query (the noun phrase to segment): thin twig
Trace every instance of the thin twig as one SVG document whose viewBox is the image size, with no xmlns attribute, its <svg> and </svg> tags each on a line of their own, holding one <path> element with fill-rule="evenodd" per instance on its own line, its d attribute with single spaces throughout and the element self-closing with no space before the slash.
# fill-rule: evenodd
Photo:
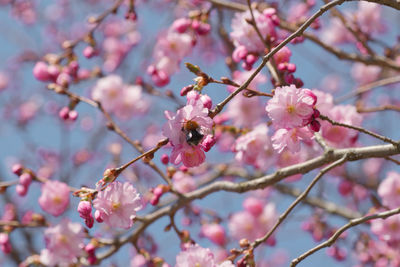
<svg viewBox="0 0 400 267">
<path fill-rule="evenodd" d="M 322 176 L 330 170 L 346 162 L 347 158 L 347 154 L 345 154 L 342 158 L 334 162 L 323 169 L 317 175 L 308 186 L 304 192 L 297 197 L 295 201 L 291 204 L 285 212 L 279 216 L 278 220 L 273 227 L 269 230 L 267 234 L 262 237 L 255 240 L 251 245 L 252 248 L 255 248 L 266 241 L 275 231 L 279 226 L 287 217 L 290 213 L 303 199 L 307 197 L 308 194 L 316 183 L 320 180 Z"/>
<path fill-rule="evenodd" d="M 322 115 L 320 115 L 320 119 L 327 121 L 333 125 L 340 126 L 352 129 L 369 135 L 388 143 L 390 143 L 396 146 L 400 145 L 399 144 L 399 142 L 397 142 L 385 136 L 380 135 L 365 129 L 365 128 L 355 126 L 339 122 L 333 120 L 326 116 Z"/>
<path fill-rule="evenodd" d="M 331 246 L 340 236 L 340 235 L 348 229 L 371 220 L 378 219 L 386 219 L 386 218 L 400 213 L 400 208 L 396 208 L 391 210 L 366 216 L 351 220 L 345 225 L 340 228 L 326 241 L 311 249 L 292 261 L 291 263 L 291 267 L 293 267 L 303 260 L 316 252 L 322 248 Z"/>
</svg>

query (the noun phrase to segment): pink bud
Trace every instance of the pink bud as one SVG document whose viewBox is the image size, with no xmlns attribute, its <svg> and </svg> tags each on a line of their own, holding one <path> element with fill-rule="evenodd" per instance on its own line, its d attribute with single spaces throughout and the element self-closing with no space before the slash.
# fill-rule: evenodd
<svg viewBox="0 0 400 267">
<path fill-rule="evenodd" d="M 245 46 L 239 46 L 233 51 L 232 55 L 232 59 L 236 62 L 239 62 L 244 59 L 245 59 L 248 53 L 248 52 Z"/>
<path fill-rule="evenodd" d="M 0 245 L 3 245 L 9 242 L 9 235 L 3 232 L 1 232 L 0 235 Z"/>
<path fill-rule="evenodd" d="M 339 193 L 343 196 L 347 196 L 348 195 L 352 192 L 353 188 L 353 184 L 351 182 L 344 180 L 342 180 L 339 184 L 338 189 Z"/>
<path fill-rule="evenodd" d="M 242 66 L 242 68 L 248 71 L 250 71 L 252 69 L 252 65 L 245 62 L 243 62 L 241 66 Z"/>
<path fill-rule="evenodd" d="M 257 57 L 256 55 L 252 54 L 248 54 L 246 57 L 246 63 L 252 65 L 256 62 L 258 58 Z"/>
<path fill-rule="evenodd" d="M 213 242 L 218 245 L 224 246 L 222 245 L 224 245 L 226 241 L 226 237 L 224 228 L 220 225 L 214 223 L 214 224 L 203 225 L 201 230 L 205 237 L 206 237 Z"/>
<path fill-rule="evenodd" d="M 60 73 L 60 72 L 59 68 L 55 65 L 49 65 L 47 68 L 47 70 L 49 74 L 52 77 L 48 78 L 51 79 L 55 80 Z"/>
<path fill-rule="evenodd" d="M 200 97 L 199 93 L 197 91 L 193 91 L 193 90 L 187 93 L 187 102 L 193 102 L 197 101 Z"/>
<path fill-rule="evenodd" d="M 292 73 L 296 71 L 296 65 L 292 63 L 288 63 L 287 66 L 287 70 Z"/>
<path fill-rule="evenodd" d="M 211 28 L 210 24 L 206 23 L 200 22 L 199 26 L 196 30 L 197 34 L 201 35 L 205 35 L 209 33 L 211 29 Z"/>
<path fill-rule="evenodd" d="M 163 192 L 163 191 L 162 187 L 157 186 L 153 191 L 153 194 L 158 197 L 162 196 Z"/>
<path fill-rule="evenodd" d="M 94 253 L 96 248 L 92 243 L 90 243 L 86 245 L 85 248 L 84 248 L 87 253 L 90 254 Z"/>
<path fill-rule="evenodd" d="M 46 81 L 50 80 L 50 75 L 48 71 L 48 67 L 46 63 L 41 61 L 40 61 L 36 63 L 33 69 L 33 74 L 35 78 L 41 81 Z"/>
<path fill-rule="evenodd" d="M 287 68 L 287 64 L 285 63 L 279 63 L 277 67 L 279 71 L 285 71 Z"/>
<path fill-rule="evenodd" d="M 71 76 L 69 74 L 62 72 L 64 73 L 59 74 L 56 80 L 56 83 L 60 85 L 65 87 L 68 86 L 68 85 L 71 81 Z"/>
<path fill-rule="evenodd" d="M 313 117 L 313 118 L 317 118 L 321 115 L 320 114 L 319 110 L 315 109 L 314 108 Z"/>
<path fill-rule="evenodd" d="M 87 218 L 91 215 L 92 209 L 91 203 L 88 201 L 80 201 L 80 204 L 79 202 L 77 210 L 81 218 Z"/>
<path fill-rule="evenodd" d="M 59 112 L 59 117 L 62 119 L 67 120 L 69 117 L 69 111 L 70 111 L 68 107 L 63 107 Z"/>
<path fill-rule="evenodd" d="M 87 58 L 89 59 L 98 54 L 97 53 L 97 52 L 94 47 L 90 46 L 87 46 L 83 51 L 83 55 Z"/>
<path fill-rule="evenodd" d="M 187 93 L 191 91 L 191 89 L 192 91 L 194 86 L 192 85 L 188 85 L 190 86 L 186 86 L 181 89 L 180 95 L 183 96 L 187 95 Z"/>
<path fill-rule="evenodd" d="M 310 125 L 310 129 L 315 132 L 319 132 L 319 131 L 321 127 L 320 123 L 316 120 L 312 120 L 309 125 Z"/>
<path fill-rule="evenodd" d="M 83 80 L 90 78 L 91 74 L 91 72 L 89 70 L 85 69 L 80 69 L 78 72 L 78 79 Z"/>
<path fill-rule="evenodd" d="M 206 108 L 211 109 L 212 107 L 212 99 L 207 95 L 201 95 L 201 97 L 200 98 L 203 103 L 203 106 Z"/>
<path fill-rule="evenodd" d="M 163 154 L 161 157 L 161 162 L 166 165 L 169 163 L 169 156 L 167 154 Z"/>
<path fill-rule="evenodd" d="M 94 220 L 92 214 L 91 216 L 91 213 L 89 217 L 85 219 L 85 223 L 88 228 L 92 228 L 94 224 Z"/>
<path fill-rule="evenodd" d="M 68 116 L 70 120 L 75 121 L 77 119 L 79 114 L 78 113 L 76 110 L 72 110 L 68 112 Z"/>
<path fill-rule="evenodd" d="M 12 167 L 12 172 L 17 175 L 21 175 L 23 170 L 23 166 L 22 165 L 17 163 L 18 164 L 14 164 Z"/>
<path fill-rule="evenodd" d="M 157 71 L 154 65 L 151 65 L 147 67 L 147 73 L 151 75 L 155 74 Z"/>
<path fill-rule="evenodd" d="M 102 213 L 98 210 L 96 210 L 95 213 L 95 220 L 100 223 L 104 222 L 103 221 L 101 214 Z"/>
<path fill-rule="evenodd" d="M 165 86 L 166 85 L 170 82 L 170 80 L 169 76 L 165 72 L 161 70 L 162 71 L 157 71 L 156 73 L 152 75 L 152 79 L 156 86 L 161 87 Z"/>
<path fill-rule="evenodd" d="M 172 28 L 176 31 L 180 33 L 184 33 L 188 28 L 191 24 L 191 20 L 187 18 L 181 18 L 176 20 L 175 20 L 172 25 Z"/>
<path fill-rule="evenodd" d="M 32 180 L 32 176 L 28 173 L 23 173 L 19 178 L 19 183 L 25 187 L 29 187 L 30 183 L 31 185 Z"/>
<path fill-rule="evenodd" d="M 76 61 L 71 61 L 68 66 L 67 71 L 71 76 L 75 77 L 78 72 L 79 67 L 79 63 Z"/>
<path fill-rule="evenodd" d="M 96 264 L 97 260 L 96 256 L 94 255 L 89 255 L 88 260 L 89 264 L 93 265 Z"/>
<path fill-rule="evenodd" d="M 202 145 L 204 151 L 207 152 L 215 145 L 216 141 L 216 139 L 211 135 L 207 135 L 203 140 L 201 144 L 201 147 Z"/>
<path fill-rule="evenodd" d="M 150 204 L 154 206 L 158 204 L 159 202 L 159 197 L 155 195 L 154 194 L 150 201 Z"/>
<path fill-rule="evenodd" d="M 17 184 L 16 187 L 16 193 L 20 196 L 22 197 L 26 195 L 28 191 L 28 187 L 25 186 L 20 184 Z"/>
<path fill-rule="evenodd" d="M 248 197 L 250 198 L 246 198 L 244 202 L 243 201 L 243 206 L 245 210 L 252 214 L 252 215 L 257 217 L 258 216 L 263 212 L 264 205 L 262 201 L 252 197 Z"/>
</svg>

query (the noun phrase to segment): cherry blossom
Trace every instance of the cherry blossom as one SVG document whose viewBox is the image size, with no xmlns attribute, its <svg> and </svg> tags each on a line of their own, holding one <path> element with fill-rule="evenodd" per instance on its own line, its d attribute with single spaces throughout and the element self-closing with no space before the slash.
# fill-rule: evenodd
<svg viewBox="0 0 400 267">
<path fill-rule="evenodd" d="M 113 227 L 128 229 L 133 225 L 133 220 L 136 216 L 136 212 L 142 208 L 140 197 L 135 188 L 128 182 L 123 183 L 116 181 L 108 185 L 104 190 L 99 192 L 93 202 L 93 205 L 96 210 L 99 211 L 101 218 L 108 226 Z"/>
<path fill-rule="evenodd" d="M 40 256 L 40 262 L 48 266 L 68 266 L 77 262 L 77 257 L 83 256 L 83 242 L 85 234 L 84 235 L 83 227 L 78 223 L 73 223 L 68 220 L 70 219 L 63 219 L 60 224 L 47 228 L 44 233 L 46 242 L 46 249 L 42 250 Z"/>
<path fill-rule="evenodd" d="M 49 213 L 54 216 L 60 216 L 67 208 L 69 204 L 69 198 L 70 190 L 67 184 L 58 181 L 54 181 L 48 180 L 42 186 L 42 193 L 38 201 L 41 208 L 45 211 Z"/>
</svg>

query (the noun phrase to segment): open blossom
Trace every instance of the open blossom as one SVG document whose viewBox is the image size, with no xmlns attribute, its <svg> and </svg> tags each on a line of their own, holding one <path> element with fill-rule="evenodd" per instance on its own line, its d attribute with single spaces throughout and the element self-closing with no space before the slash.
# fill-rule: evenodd
<svg viewBox="0 0 400 267">
<path fill-rule="evenodd" d="M 135 115 L 142 114 L 147 111 L 149 105 L 147 101 L 143 98 L 142 93 L 142 88 L 138 85 L 131 85 L 129 86 L 123 83 L 123 81 L 121 77 L 117 75 L 109 75 L 99 79 L 94 87 L 92 91 L 92 98 L 95 100 L 100 102 L 106 111 L 115 113 L 115 115 L 122 119 L 128 119 Z"/>
<path fill-rule="evenodd" d="M 329 144 L 335 147 L 348 147 L 354 145 L 356 141 L 359 133 L 355 130 L 344 127 L 338 126 L 334 126 L 328 122 L 322 121 L 321 123 L 322 135 Z M 356 110 L 355 106 L 349 105 L 341 105 L 332 107 L 326 115 L 331 119 L 335 121 L 355 126 L 360 126 L 362 122 L 363 118 Z"/>
<path fill-rule="evenodd" d="M 72 264 L 77 262 L 77 257 L 83 256 L 83 243 L 85 235 L 82 226 L 78 223 L 73 223 L 68 220 L 70 219 L 63 219 L 60 224 L 52 227 L 47 228 L 44 233 L 45 237 L 46 245 L 46 249 L 42 250 L 40 255 L 40 259 L 41 263 L 47 266 L 69 266 Z"/>
<path fill-rule="evenodd" d="M 187 193 L 196 189 L 196 183 L 192 175 L 187 174 L 181 171 L 177 171 L 173 176 L 173 185 L 176 190 L 182 194 Z"/>
<path fill-rule="evenodd" d="M 381 71 L 381 68 L 377 66 L 371 66 L 365 65 L 361 63 L 354 63 L 354 64 L 351 70 L 351 74 L 353 78 L 358 84 L 362 85 L 373 82 L 379 78 L 379 75 Z"/>
<path fill-rule="evenodd" d="M 191 103 L 180 109 L 179 109 L 175 115 L 168 112 L 165 113 L 169 121 L 163 126 L 163 134 L 168 137 L 173 147 L 173 150 L 170 158 L 172 163 L 177 164 L 182 163 L 187 167 L 194 167 L 199 165 L 205 161 L 205 155 L 203 149 L 209 146 L 202 146 L 201 143 L 205 138 L 204 137 L 211 133 L 213 121 L 208 115 L 208 108 L 205 107 L 203 102 L 200 97 L 198 100 L 190 100 Z"/>
<path fill-rule="evenodd" d="M 116 181 L 108 185 L 106 189 L 98 193 L 93 203 L 94 208 L 100 213 L 101 220 L 111 227 L 123 228 L 126 229 L 130 228 L 133 224 L 133 220 L 136 216 L 136 212 L 142 208 L 140 197 L 135 188 L 128 182 L 123 183 Z"/>
<path fill-rule="evenodd" d="M 190 245 L 182 251 L 176 256 L 176 263 L 175 267 L 213 267 L 235 267 L 230 261 L 225 261 L 219 264 L 217 263 L 213 254 L 210 249 L 201 247 L 197 245 Z"/>
<path fill-rule="evenodd" d="M 391 243 L 400 241 L 400 215 L 397 214 L 384 219 L 380 219 L 372 220 L 371 223 L 371 231 L 375 234 L 382 240 Z"/>
<path fill-rule="evenodd" d="M 384 205 L 387 206 L 392 209 L 392 208 L 396 208 L 400 206 L 400 174 L 397 173 L 392 171 L 393 172 L 388 172 L 387 176 L 386 177 L 380 184 L 378 188 L 378 194 L 381 198 Z"/>
<path fill-rule="evenodd" d="M 214 243 L 222 246 L 225 244 L 226 240 L 225 229 L 220 225 L 216 223 L 211 223 L 213 224 L 206 224 L 202 225 L 201 230 L 202 234 Z"/>
<path fill-rule="evenodd" d="M 291 86 L 278 87 L 275 89 L 275 93 L 273 98 L 268 101 L 266 108 L 267 113 L 272 120 L 275 126 L 281 128 L 292 128 L 305 126 L 310 120 L 314 112 L 313 108 L 317 101 L 317 97 L 308 89 L 298 89 L 293 85 L 289 85 Z"/>
<path fill-rule="evenodd" d="M 276 221 L 277 217 L 277 214 L 274 203 L 269 203 L 264 206 L 261 213 L 248 212 L 248 206 L 247 209 L 233 214 L 229 221 L 228 227 L 233 237 L 237 240 L 244 238 L 248 239 L 251 242 L 258 238 L 259 238 L 266 234 L 272 227 Z M 269 238 L 267 242 L 271 245 L 273 245 L 275 241 L 274 238 Z"/>
<path fill-rule="evenodd" d="M 262 170 L 266 170 L 274 164 L 276 160 L 274 156 L 274 150 L 273 150 L 270 137 L 268 135 L 268 128 L 266 124 L 259 124 L 250 132 L 240 137 L 236 140 L 235 147 L 236 154 L 235 158 L 237 161 L 252 165 Z"/>
<path fill-rule="evenodd" d="M 360 28 L 363 33 L 369 34 L 373 34 L 380 33 L 384 32 L 386 28 L 384 23 L 382 19 L 382 6 L 377 3 L 363 2 L 359 2 L 357 11 L 355 12 L 355 16 L 357 24 Z"/>
<path fill-rule="evenodd" d="M 231 39 L 236 47 L 243 46 L 250 52 L 263 52 L 265 46 L 252 25 L 251 25 L 245 20 L 251 19 L 250 10 L 242 13 L 236 13 L 232 21 L 232 31 L 230 34 Z M 272 19 L 270 13 L 269 15 L 270 10 L 266 8 L 265 12 L 261 13 L 255 9 L 253 12 L 257 26 L 262 36 L 269 37 L 273 39 L 276 38 L 276 34 L 275 30 L 276 22 Z"/>
<path fill-rule="evenodd" d="M 54 216 L 58 216 L 62 214 L 67 208 L 69 203 L 69 195 L 70 191 L 68 185 L 62 182 L 49 180 L 43 184 L 41 189 L 42 193 L 39 199 L 39 204 L 43 210 L 49 213 Z"/>
<path fill-rule="evenodd" d="M 232 120 L 234 125 L 238 127 L 251 127 L 260 122 L 264 114 L 264 110 L 259 97 L 253 97 L 249 98 L 242 95 L 243 94 L 238 94 L 228 103 L 226 115 Z M 235 71 L 233 74 L 233 79 L 237 84 L 242 84 L 249 78 L 252 73 L 251 71 L 242 71 L 244 72 Z M 256 90 L 258 85 L 263 83 L 266 81 L 266 77 L 263 75 L 257 75 L 255 79 L 251 82 L 248 88 Z M 236 88 L 232 86 L 228 86 L 229 92 L 233 92 Z"/>
<path fill-rule="evenodd" d="M 273 144 L 272 145 L 275 150 L 280 153 L 286 148 L 291 152 L 295 153 L 300 151 L 300 140 L 308 141 L 312 139 L 313 135 L 307 127 L 302 128 L 284 129 L 278 129 L 272 137 L 271 139 Z"/>
</svg>

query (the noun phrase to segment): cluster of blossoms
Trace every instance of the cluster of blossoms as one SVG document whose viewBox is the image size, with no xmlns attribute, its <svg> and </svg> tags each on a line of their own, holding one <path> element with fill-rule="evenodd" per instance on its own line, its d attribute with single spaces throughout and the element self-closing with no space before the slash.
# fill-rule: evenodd
<svg viewBox="0 0 400 267">
<path fill-rule="evenodd" d="M 274 126 L 278 129 L 272 137 L 273 143 L 273 147 L 281 153 L 286 147 L 292 152 L 298 152 L 300 149 L 299 141 L 302 140 L 309 141 L 312 135 L 309 130 L 317 132 L 320 130 L 320 123 L 316 120 L 319 116 L 319 111 L 314 107 L 317 102 L 317 97 L 311 90 L 307 89 L 296 88 L 293 84 L 289 86 L 277 87 L 275 90 L 273 98 L 268 101 L 266 108 L 268 114 L 272 121 Z M 310 126 L 308 128 L 304 126 Z"/>
<path fill-rule="evenodd" d="M 64 182 L 48 180 L 42 184 L 42 193 L 38 201 L 41 208 L 48 213 L 54 216 L 59 216 L 65 212 L 68 207 L 69 203 L 69 198 L 70 190 L 67 184 L 63 183 Z"/>
<path fill-rule="evenodd" d="M 170 112 L 165 112 L 168 122 L 164 125 L 163 130 L 164 136 L 168 137 L 173 148 L 170 159 L 173 164 L 178 164 L 182 162 L 185 167 L 194 167 L 199 165 L 205 161 L 205 152 L 209 151 L 215 142 L 212 133 L 213 120 L 208 116 L 209 110 L 212 106 L 211 99 L 206 95 L 200 95 L 194 91 L 190 91 L 187 95 L 188 100 L 187 105 L 177 111 L 175 115 Z"/>
<path fill-rule="evenodd" d="M 133 220 L 136 216 L 136 212 L 140 210 L 142 207 L 141 199 L 135 188 L 128 182 L 123 183 L 116 181 L 110 184 L 103 190 L 99 192 L 93 202 L 93 206 L 96 210 L 95 215 L 95 219 L 99 222 L 105 222 L 108 226 L 113 227 L 128 229 L 133 225 Z"/>
<path fill-rule="evenodd" d="M 231 234 L 236 240 L 240 240 L 244 238 L 251 242 L 265 235 L 273 226 L 277 219 L 277 212 L 274 203 L 269 203 L 265 205 L 262 201 L 258 199 L 253 197 L 249 197 L 244 200 L 243 205 L 244 210 L 233 214 L 230 219 L 228 226 Z M 274 236 L 272 236 L 266 241 L 268 245 L 275 245 L 276 241 Z"/>
<path fill-rule="evenodd" d="M 114 20 L 106 22 L 103 27 L 104 39 L 102 43 L 102 49 L 104 56 L 103 69 L 108 72 L 112 72 L 117 69 L 119 65 L 120 65 L 134 46 L 140 41 L 141 37 L 140 33 L 137 29 L 137 25 L 136 21 L 124 19 L 125 20 Z M 85 57 L 89 58 L 98 53 L 97 47 L 87 46 L 83 52 Z"/>
<path fill-rule="evenodd" d="M 139 85 L 129 85 L 125 84 L 120 76 L 112 74 L 102 78 L 98 80 L 92 91 L 92 98 L 95 100 L 100 102 L 105 110 L 109 112 L 112 112 L 118 117 L 125 120 L 130 118 L 135 115 L 139 115 L 144 113 L 148 110 L 149 104 L 147 100 L 143 98 L 142 93 L 142 87 Z"/>
<path fill-rule="evenodd" d="M 374 239 L 366 234 L 361 235 L 355 246 L 358 258 L 362 264 L 370 264 L 377 267 L 382 266 L 397 266 L 400 264 L 400 260 L 397 253 L 400 247 L 400 237 L 399 233 L 400 225 L 400 215 L 397 214 L 384 219 L 380 219 L 372 220 L 370 224 L 371 232 L 375 234 L 378 238 L 378 240 Z M 399 198 L 400 194 L 400 175 L 396 172 L 388 172 L 388 173 L 385 179 L 380 184 L 378 188 L 378 194 L 384 206 L 390 209 L 398 208 L 400 204 Z"/>
<path fill-rule="evenodd" d="M 386 29 L 386 26 L 383 20 L 381 4 L 366 2 L 359 2 L 356 11 L 352 13 L 349 12 L 344 14 L 352 29 L 354 31 L 362 33 L 361 38 L 367 40 L 369 36 L 383 33 Z M 344 26 L 342 21 L 338 18 L 332 18 L 329 25 L 323 28 L 322 39 L 329 44 L 333 45 L 337 44 L 352 43 L 356 42 L 356 46 L 361 52 L 365 52 L 365 49 L 362 44 L 358 43 L 357 41 L 350 31 Z"/>
<path fill-rule="evenodd" d="M 33 179 L 31 173 L 27 172 L 25 172 L 23 166 L 20 164 L 16 164 L 12 166 L 12 172 L 20 177 L 18 182 L 19 182 L 16 187 L 16 191 L 18 195 L 23 196 L 25 196 L 27 193 L 30 185 Z"/>
<path fill-rule="evenodd" d="M 211 250 L 207 248 L 203 248 L 197 245 L 187 245 L 185 249 L 179 253 L 176 257 L 176 263 L 175 267 L 195 267 L 199 266 L 216 267 L 234 267 L 233 263 L 229 261 L 225 261 L 221 263 L 216 262 L 215 257 Z"/>
<path fill-rule="evenodd" d="M 179 70 L 179 66 L 182 59 L 190 54 L 196 42 L 196 38 L 207 35 L 211 29 L 209 24 L 205 22 L 200 18 L 188 19 L 190 18 L 182 18 L 175 20 L 171 27 L 163 34 L 159 37 L 154 49 L 154 59 L 155 63 L 149 66 L 147 70 L 155 85 L 161 87 L 167 85 L 170 81 L 170 76 Z"/>
<path fill-rule="evenodd" d="M 244 69 L 248 70 L 252 69 L 253 64 L 257 61 L 259 53 L 264 53 L 266 46 L 259 36 L 251 23 L 251 15 L 250 10 L 242 13 L 236 13 L 231 25 L 232 29 L 230 36 L 235 48 L 232 54 L 232 59 L 236 62 L 244 61 L 242 65 Z M 266 42 L 271 46 L 277 39 L 277 34 L 275 28 L 279 23 L 279 19 L 276 14 L 276 10 L 272 8 L 268 8 L 261 13 L 256 10 L 253 11 L 255 22 L 261 34 Z"/>
<path fill-rule="evenodd" d="M 83 255 L 83 251 L 84 245 L 83 243 L 85 235 L 83 227 L 78 223 L 73 223 L 68 220 L 70 219 L 63 219 L 59 224 L 52 227 L 47 228 L 44 233 L 45 237 L 46 245 L 46 249 L 42 250 L 40 256 L 40 262 L 47 266 L 68 266 L 72 264 L 77 263 L 77 258 Z"/>
</svg>

